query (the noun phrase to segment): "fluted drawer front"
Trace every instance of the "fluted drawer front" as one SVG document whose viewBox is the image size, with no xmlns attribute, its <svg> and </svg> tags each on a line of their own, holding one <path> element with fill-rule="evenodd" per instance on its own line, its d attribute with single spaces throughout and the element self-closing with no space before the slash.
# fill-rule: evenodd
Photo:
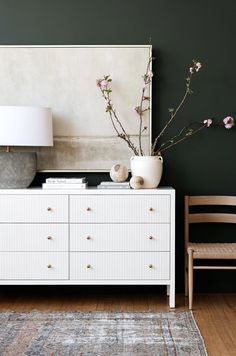
<svg viewBox="0 0 236 356">
<path fill-rule="evenodd" d="M 70 278 L 73 280 L 130 280 L 138 280 L 169 279 L 170 275 L 169 265 L 170 265 L 169 253 L 167 252 L 103 252 L 71 252 L 70 257 Z"/>
<path fill-rule="evenodd" d="M 57 251 L 68 251 L 68 224 L 0 224 L 0 251 Z"/>
<path fill-rule="evenodd" d="M 70 229 L 70 250 L 73 251 L 170 251 L 170 224 L 89 224 L 71 224 Z"/>
<path fill-rule="evenodd" d="M 70 197 L 70 221 L 73 222 L 83 223 L 94 222 L 103 223 L 107 222 L 128 223 L 158 223 L 156 222 L 166 223 L 170 222 L 170 195 L 152 195 L 154 196 L 146 195 L 114 195 L 74 195 Z"/>
<path fill-rule="evenodd" d="M 55 253 L 35 252 L 0 252 L 0 279 L 4 280 L 5 279 L 19 280 L 40 279 L 68 279 L 68 253 L 60 252 Z"/>
<path fill-rule="evenodd" d="M 36 222 L 34 223 L 40 222 L 51 223 L 59 222 L 64 223 L 68 222 L 68 196 L 64 195 L 2 195 L 0 198 L 0 222 L 6 223 L 9 222 L 20 223 L 29 222 L 27 223 Z"/>
</svg>

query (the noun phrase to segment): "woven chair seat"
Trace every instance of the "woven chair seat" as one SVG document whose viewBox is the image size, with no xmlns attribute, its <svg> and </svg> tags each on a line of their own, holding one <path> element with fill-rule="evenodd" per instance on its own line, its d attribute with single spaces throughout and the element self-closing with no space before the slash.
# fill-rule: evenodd
<svg viewBox="0 0 236 356">
<path fill-rule="evenodd" d="M 187 252 L 189 253 L 191 249 L 193 252 L 193 258 L 198 259 L 236 259 L 236 243 L 189 243 L 188 245 Z"/>
</svg>

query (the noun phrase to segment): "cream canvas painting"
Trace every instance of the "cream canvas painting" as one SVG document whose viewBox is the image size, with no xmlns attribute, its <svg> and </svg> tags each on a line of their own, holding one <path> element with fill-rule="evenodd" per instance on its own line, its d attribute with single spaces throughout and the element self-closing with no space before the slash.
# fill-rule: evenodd
<svg viewBox="0 0 236 356">
<path fill-rule="evenodd" d="M 109 74 L 112 78 L 112 101 L 122 122 L 134 141 L 138 139 L 139 118 L 134 108 L 139 105 L 143 83 L 142 77 L 145 72 L 151 52 L 151 46 L 0 46 L 0 105 L 18 105 L 52 107 L 53 116 L 54 147 L 36 148 L 38 156 L 38 171 L 45 171 L 57 170 L 62 171 L 108 171 L 112 165 L 118 162 L 129 165 L 129 159 L 133 155 L 127 144 L 116 136 L 108 115 L 105 111 L 106 105 L 96 84 L 96 79 Z M 151 128 L 150 121 L 151 111 L 145 113 L 144 124 L 148 128 L 143 138 L 143 145 L 145 154 L 150 154 L 150 142 Z M 151 96 L 151 89 L 147 95 Z"/>
</svg>

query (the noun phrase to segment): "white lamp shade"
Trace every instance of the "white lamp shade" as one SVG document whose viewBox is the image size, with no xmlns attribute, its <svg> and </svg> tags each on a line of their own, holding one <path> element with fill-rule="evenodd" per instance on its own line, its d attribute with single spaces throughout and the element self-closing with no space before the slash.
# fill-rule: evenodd
<svg viewBox="0 0 236 356">
<path fill-rule="evenodd" d="M 0 146 L 53 146 L 53 139 L 52 116 L 51 108 L 41 107 L 12 106 L 0 106 Z"/>
</svg>

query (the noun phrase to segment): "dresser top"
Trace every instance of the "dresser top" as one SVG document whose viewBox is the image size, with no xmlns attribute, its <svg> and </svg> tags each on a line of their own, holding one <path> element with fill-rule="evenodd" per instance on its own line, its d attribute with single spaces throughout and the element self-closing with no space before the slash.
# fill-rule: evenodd
<svg viewBox="0 0 236 356">
<path fill-rule="evenodd" d="M 131 189 L 98 189 L 95 187 L 90 187 L 87 189 L 43 189 L 40 187 L 34 187 L 36 188 L 20 189 L 0 189 L 0 195 L 57 195 L 61 194 L 70 195 L 107 195 L 111 194 L 124 195 L 160 195 L 167 194 L 171 195 L 176 193 L 173 187 L 162 187 L 155 189 L 135 189 L 137 190 Z"/>
</svg>

